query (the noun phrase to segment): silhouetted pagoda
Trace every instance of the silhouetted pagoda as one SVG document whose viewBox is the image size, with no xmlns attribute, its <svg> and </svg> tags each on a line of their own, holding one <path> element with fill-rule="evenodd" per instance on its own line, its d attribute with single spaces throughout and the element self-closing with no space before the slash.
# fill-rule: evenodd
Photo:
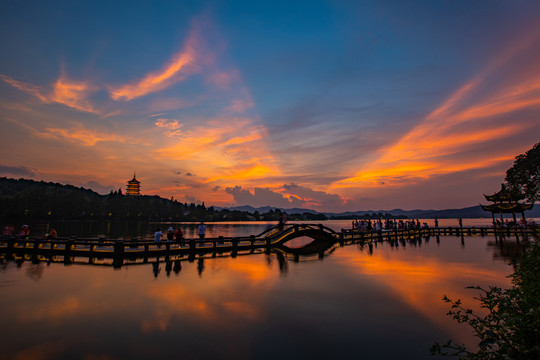
<svg viewBox="0 0 540 360">
<path fill-rule="evenodd" d="M 522 213 L 522 219 L 525 220 L 524 212 L 533 208 L 533 203 L 520 203 L 519 201 L 526 197 L 522 194 L 512 192 L 508 190 L 504 184 L 501 184 L 501 190 L 493 195 L 484 195 L 487 201 L 494 202 L 490 205 L 480 205 L 484 210 L 492 213 L 493 223 L 495 223 L 495 212 L 500 214 L 501 222 L 503 219 L 503 213 L 512 213 L 514 222 L 516 222 L 516 213 Z"/>
<path fill-rule="evenodd" d="M 140 182 L 136 179 L 135 172 L 133 178 L 133 179 L 127 182 L 126 193 L 126 195 L 130 195 L 139 196 L 140 194 Z"/>
</svg>

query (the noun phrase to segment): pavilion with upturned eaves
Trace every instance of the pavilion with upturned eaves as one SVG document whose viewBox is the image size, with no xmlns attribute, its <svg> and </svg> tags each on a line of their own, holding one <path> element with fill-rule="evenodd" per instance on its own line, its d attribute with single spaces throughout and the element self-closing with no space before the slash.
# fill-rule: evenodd
<svg viewBox="0 0 540 360">
<path fill-rule="evenodd" d="M 500 214 L 501 221 L 503 221 L 503 214 L 508 213 L 512 213 L 514 222 L 516 222 L 516 213 L 521 213 L 523 221 L 525 218 L 524 212 L 533 208 L 533 203 L 519 202 L 525 198 L 524 195 L 515 193 L 508 190 L 503 183 L 500 191 L 492 195 L 484 195 L 487 201 L 491 202 L 494 204 L 486 205 L 481 205 L 482 209 L 492 213 L 493 222 L 495 225 L 495 213 Z"/>
<path fill-rule="evenodd" d="M 140 182 L 136 179 L 135 172 L 133 178 L 133 179 L 127 182 L 126 193 L 126 195 L 132 195 L 139 196 L 140 194 Z"/>
</svg>

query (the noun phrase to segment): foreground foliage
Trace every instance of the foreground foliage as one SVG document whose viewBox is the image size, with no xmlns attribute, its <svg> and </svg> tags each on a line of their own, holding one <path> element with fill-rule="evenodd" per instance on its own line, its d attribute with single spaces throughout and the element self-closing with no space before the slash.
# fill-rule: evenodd
<svg viewBox="0 0 540 360">
<path fill-rule="evenodd" d="M 477 315 L 473 311 L 462 306 L 461 300 L 451 300 L 445 296 L 443 300 L 452 304 L 449 314 L 460 323 L 468 324 L 473 330 L 479 341 L 477 351 L 470 351 L 462 345 L 455 344 L 451 341 L 441 345 L 437 343 L 432 346 L 431 353 L 443 355 L 458 356 L 462 359 L 540 359 L 540 244 L 536 241 L 515 264 L 515 272 L 511 275 L 512 281 L 512 287 L 506 290 L 496 287 L 485 289 L 478 287 L 470 287 L 482 291 L 476 299 L 480 301 L 480 306 L 489 312 L 485 317 Z"/>
<path fill-rule="evenodd" d="M 514 192 L 525 195 L 528 201 L 533 202 L 540 200 L 540 141 L 524 154 L 517 156 L 512 167 L 507 170 L 505 179 L 509 189 Z"/>
</svg>

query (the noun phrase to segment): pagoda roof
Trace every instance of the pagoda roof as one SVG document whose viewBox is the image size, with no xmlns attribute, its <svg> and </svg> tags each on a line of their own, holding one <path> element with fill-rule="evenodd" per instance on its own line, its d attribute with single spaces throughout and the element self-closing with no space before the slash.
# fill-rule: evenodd
<svg viewBox="0 0 540 360">
<path fill-rule="evenodd" d="M 136 174 L 134 173 L 133 179 L 127 182 L 130 183 L 136 183 L 140 184 L 140 183 L 136 178 Z"/>
<path fill-rule="evenodd" d="M 499 203 L 497 204 L 485 205 L 481 205 L 482 209 L 494 213 L 522 213 L 527 210 L 533 209 L 533 204 L 517 203 Z"/>
<path fill-rule="evenodd" d="M 525 198 L 525 195 L 508 190 L 506 186 L 503 184 L 501 184 L 501 190 L 494 194 L 490 195 L 484 195 L 487 201 L 496 202 L 516 202 Z"/>
</svg>

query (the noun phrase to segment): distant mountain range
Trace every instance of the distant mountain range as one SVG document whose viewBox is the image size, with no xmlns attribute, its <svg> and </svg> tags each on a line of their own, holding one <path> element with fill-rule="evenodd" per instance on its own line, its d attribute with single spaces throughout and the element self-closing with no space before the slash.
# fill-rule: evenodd
<svg viewBox="0 0 540 360">
<path fill-rule="evenodd" d="M 363 216 L 368 214 L 379 213 L 385 214 L 388 213 L 395 216 L 405 216 L 408 218 L 422 218 L 426 219 L 437 218 L 441 219 L 450 218 L 491 218 L 491 213 L 485 211 L 479 205 L 475 206 L 456 209 L 434 210 L 423 210 L 419 209 L 411 210 L 396 209 L 388 210 L 374 210 L 337 213 L 327 212 L 321 213 L 329 217 L 346 217 Z M 260 213 L 265 213 L 271 210 L 275 210 L 280 208 L 266 206 L 257 208 L 247 205 L 242 206 L 230 207 L 226 209 L 232 210 L 245 211 L 252 213 L 256 211 Z M 316 214 L 320 213 L 312 209 L 293 208 L 289 209 L 279 209 L 289 214 L 301 214 L 305 213 Z M 532 210 L 525 212 L 526 218 L 540 218 L 540 206 L 536 206 Z"/>
</svg>

